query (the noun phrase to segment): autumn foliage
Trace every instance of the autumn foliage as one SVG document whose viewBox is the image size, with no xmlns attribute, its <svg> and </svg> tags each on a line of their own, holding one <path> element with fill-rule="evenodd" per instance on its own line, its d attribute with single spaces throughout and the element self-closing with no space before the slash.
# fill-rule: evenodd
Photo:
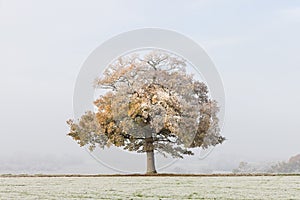
<svg viewBox="0 0 300 200">
<path fill-rule="evenodd" d="M 101 90 L 103 94 L 94 103 L 98 112 L 87 111 L 78 121 L 70 120 L 68 122 L 70 129 L 69 135 L 82 146 L 88 146 L 92 151 L 97 145 L 101 148 L 108 147 L 112 145 L 131 151 L 135 151 L 139 153 L 155 151 L 166 156 L 169 155 L 181 158 L 185 155 L 193 155 L 191 148 L 201 147 L 204 148 L 222 143 L 225 139 L 220 134 L 219 121 L 217 115 L 219 109 L 216 101 L 209 98 L 209 92 L 207 87 L 204 83 L 194 79 L 194 76 L 186 72 L 186 61 L 176 56 L 160 51 L 154 51 L 142 56 L 137 54 L 121 57 L 106 68 L 102 76 L 95 81 L 95 88 Z"/>
</svg>

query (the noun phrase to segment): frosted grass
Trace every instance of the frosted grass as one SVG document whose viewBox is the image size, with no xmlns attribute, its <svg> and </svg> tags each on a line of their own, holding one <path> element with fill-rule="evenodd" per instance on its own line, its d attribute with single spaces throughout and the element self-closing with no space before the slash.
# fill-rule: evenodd
<svg viewBox="0 0 300 200">
<path fill-rule="evenodd" d="M 27 200 L 32 199 L 126 199 L 252 199 L 300 199 L 300 176 L 259 176 L 255 177 L 16 177 L 12 177 L 0 178 L 0 199 L 23 199 Z"/>
</svg>

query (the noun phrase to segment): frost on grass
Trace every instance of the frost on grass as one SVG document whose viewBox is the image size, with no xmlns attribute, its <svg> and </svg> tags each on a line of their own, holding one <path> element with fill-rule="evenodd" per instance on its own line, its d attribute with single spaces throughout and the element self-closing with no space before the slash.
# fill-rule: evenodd
<svg viewBox="0 0 300 200">
<path fill-rule="evenodd" d="M 300 195 L 300 189 L 299 191 L 300 181 L 299 176 L 257 176 L 255 177 L 113 177 L 65 178 L 61 177 L 43 178 L 39 177 L 25 178 L 0 178 L 0 199 L 12 200 L 19 199 L 29 200 L 34 199 L 71 199 L 75 200 L 84 199 L 209 199 L 242 199 L 263 200 L 299 199 Z"/>
</svg>

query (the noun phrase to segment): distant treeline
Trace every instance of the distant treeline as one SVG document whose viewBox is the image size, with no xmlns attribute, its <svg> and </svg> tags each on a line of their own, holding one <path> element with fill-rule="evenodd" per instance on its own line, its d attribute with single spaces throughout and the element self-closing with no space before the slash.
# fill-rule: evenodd
<svg viewBox="0 0 300 200">
<path fill-rule="evenodd" d="M 270 165 L 266 164 L 251 164 L 247 162 L 240 162 L 239 167 L 235 169 L 234 168 L 233 173 L 300 173 L 300 154 L 297 155 L 292 157 L 287 161 L 289 162 L 279 162 L 275 164 Z"/>
</svg>

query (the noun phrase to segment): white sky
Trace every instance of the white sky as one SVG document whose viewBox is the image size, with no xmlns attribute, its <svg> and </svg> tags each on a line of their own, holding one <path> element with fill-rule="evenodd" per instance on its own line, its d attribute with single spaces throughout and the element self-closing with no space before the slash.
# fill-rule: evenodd
<svg viewBox="0 0 300 200">
<path fill-rule="evenodd" d="M 134 29 L 148 27 L 156 27 L 174 30 L 189 36 L 203 47 L 215 63 L 223 79 L 226 96 L 226 115 L 225 126 L 222 134 L 229 140 L 217 147 L 208 159 L 201 161 L 200 165 L 209 163 L 247 161 L 284 160 L 300 152 L 299 102 L 300 70 L 300 1 L 224 1 L 220 0 L 160 1 L 146 1 L 130 0 L 118 1 L 80 0 L 76 1 L 0 0 L 0 122 L 0 173 L 12 171 L 36 172 L 40 171 L 96 173 L 109 172 L 95 161 L 70 138 L 66 136 L 68 128 L 65 122 L 68 118 L 72 118 L 72 97 L 76 77 L 82 64 L 90 53 L 104 41 L 117 34 Z M 190 158 L 181 162 L 187 164 Z"/>
</svg>

